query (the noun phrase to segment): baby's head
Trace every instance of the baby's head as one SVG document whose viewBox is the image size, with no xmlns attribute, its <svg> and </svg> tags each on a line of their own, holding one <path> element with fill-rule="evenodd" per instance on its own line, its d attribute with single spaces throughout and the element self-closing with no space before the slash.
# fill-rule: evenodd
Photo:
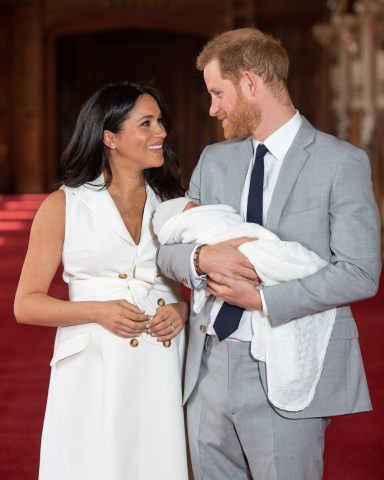
<svg viewBox="0 0 384 480">
<path fill-rule="evenodd" d="M 199 204 L 192 201 L 189 201 L 185 206 L 182 211 L 184 212 L 192 208 L 199 207 L 197 206 L 201 206 L 204 204 Z"/>
<path fill-rule="evenodd" d="M 169 200 L 162 203 L 157 207 L 153 218 L 153 225 L 155 234 L 159 235 L 160 230 L 165 223 L 172 217 L 197 206 L 200 205 L 185 197 L 180 197 L 173 199 Z"/>
</svg>

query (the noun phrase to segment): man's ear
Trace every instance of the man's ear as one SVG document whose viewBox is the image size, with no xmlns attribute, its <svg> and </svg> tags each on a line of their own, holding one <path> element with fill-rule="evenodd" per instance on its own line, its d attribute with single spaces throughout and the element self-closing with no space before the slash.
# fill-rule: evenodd
<svg viewBox="0 0 384 480">
<path fill-rule="evenodd" d="M 103 137 L 103 141 L 106 146 L 111 149 L 115 149 L 117 146 L 115 141 L 115 137 L 116 137 L 114 133 L 108 130 L 104 130 Z"/>
<path fill-rule="evenodd" d="M 248 97 L 253 97 L 255 96 L 257 92 L 259 87 L 260 79 L 258 76 L 253 73 L 249 71 L 243 71 L 240 80 L 240 87 L 244 95 Z"/>
</svg>

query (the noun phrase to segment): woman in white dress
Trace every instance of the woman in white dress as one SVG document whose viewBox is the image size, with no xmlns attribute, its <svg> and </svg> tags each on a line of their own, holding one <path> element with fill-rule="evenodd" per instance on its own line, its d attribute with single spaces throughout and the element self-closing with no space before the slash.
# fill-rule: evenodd
<svg viewBox="0 0 384 480">
<path fill-rule="evenodd" d="M 180 301 L 178 286 L 162 276 L 156 265 L 158 244 L 152 230 L 152 215 L 159 202 L 182 195 L 178 164 L 165 141 L 169 128 L 169 121 L 158 91 L 132 82 L 103 87 L 86 102 L 80 113 L 73 136 L 62 158 L 62 188 L 49 195 L 38 211 L 32 226 L 29 246 L 15 298 L 15 316 L 19 323 L 58 327 L 51 366 L 52 370 L 42 438 L 39 480 L 184 480 L 188 479 L 181 391 L 184 343 L 183 330 L 188 314 L 187 303 Z M 64 268 L 63 278 L 69 288 L 69 302 L 49 296 L 49 287 L 61 260 Z"/>
</svg>

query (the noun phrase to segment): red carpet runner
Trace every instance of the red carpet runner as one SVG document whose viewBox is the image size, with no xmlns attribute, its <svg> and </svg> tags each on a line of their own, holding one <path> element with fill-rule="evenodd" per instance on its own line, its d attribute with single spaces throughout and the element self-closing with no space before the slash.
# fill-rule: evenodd
<svg viewBox="0 0 384 480">
<path fill-rule="evenodd" d="M 13 318 L 13 299 L 20 271 L 27 246 L 29 228 L 35 212 L 45 195 L 21 195 L 17 196 L 0 196 L 0 302 L 1 306 L 0 341 L 0 480 L 37 480 L 40 438 L 49 378 L 49 363 L 53 348 L 54 329 L 18 325 Z M 384 480 L 384 390 L 383 377 L 384 363 L 382 349 L 384 333 L 384 282 L 376 298 L 355 304 L 353 308 L 360 333 L 361 345 L 374 407 L 374 412 L 334 418 L 327 432 L 326 439 L 324 480 Z M 66 290 L 57 274 L 51 292 L 65 299 Z"/>
</svg>

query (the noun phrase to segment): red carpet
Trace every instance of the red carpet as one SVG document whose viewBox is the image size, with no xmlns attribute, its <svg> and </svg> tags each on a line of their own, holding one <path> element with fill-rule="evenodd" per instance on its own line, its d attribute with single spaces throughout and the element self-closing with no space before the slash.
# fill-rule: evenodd
<svg viewBox="0 0 384 480">
<path fill-rule="evenodd" d="M 18 325 L 13 318 L 13 299 L 28 240 L 28 233 L 35 210 L 43 199 L 43 195 L 0 196 L 0 299 L 1 305 L 0 342 L 0 480 L 37 480 L 40 438 L 49 377 L 49 363 L 53 349 L 54 329 Z M 384 281 L 376 298 L 354 304 L 354 310 L 360 334 L 362 350 L 374 407 L 374 412 L 334 418 L 327 432 L 326 440 L 324 480 L 384 480 L 384 392 L 383 377 L 384 363 L 382 349 L 384 329 Z M 65 299 L 66 290 L 57 274 L 51 292 Z"/>
</svg>

